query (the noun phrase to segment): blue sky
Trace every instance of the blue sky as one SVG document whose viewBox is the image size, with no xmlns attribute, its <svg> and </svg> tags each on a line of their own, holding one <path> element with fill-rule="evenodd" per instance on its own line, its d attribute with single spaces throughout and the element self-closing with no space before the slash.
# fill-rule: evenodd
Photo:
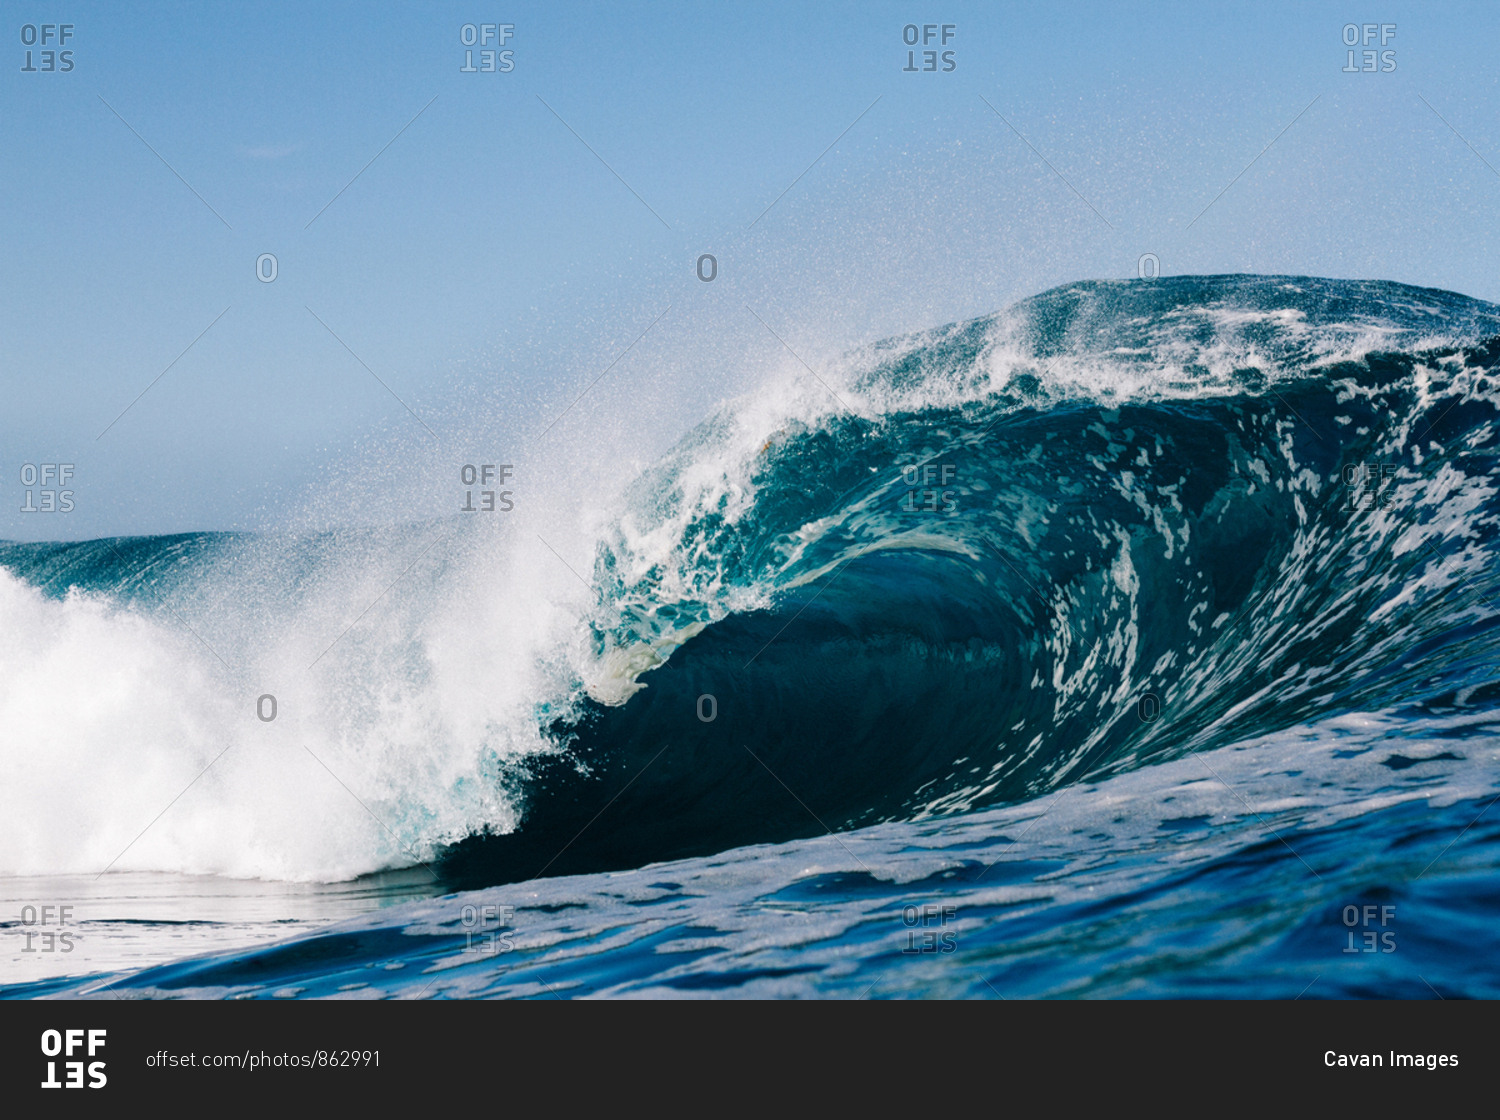
<svg viewBox="0 0 1500 1120">
<path fill-rule="evenodd" d="M 0 279 L 0 538 L 44 539 L 278 525 L 331 475 L 349 476 L 372 446 L 411 446 L 414 469 L 448 476 L 471 456 L 510 459 L 655 322 L 548 438 L 586 443 L 593 423 L 640 413 L 632 464 L 650 460 L 719 401 L 790 361 L 747 305 L 813 365 L 857 343 L 985 313 L 1061 282 L 1135 275 L 1140 254 L 1156 253 L 1165 273 L 1280 272 L 1395 279 L 1500 301 L 1500 94 L 1493 52 L 1500 10 L 1485 4 L 730 4 L 118 5 L 39 2 L 1 5 L 5 64 L 0 82 L 0 232 L 7 264 Z M 23 465 L 72 462 L 75 509 L 64 515 L 21 514 Z M 512 24 L 510 73 L 464 73 L 463 25 Z M 954 24 L 952 73 L 906 73 L 905 25 Z M 1394 71 L 1348 73 L 1343 27 L 1393 23 Z M 26 27 L 70 23 L 71 72 L 24 72 Z M 692 274 L 699 254 L 715 254 L 720 276 L 707 285 Z M 256 259 L 276 255 L 275 282 L 256 280 Z"/>
</svg>

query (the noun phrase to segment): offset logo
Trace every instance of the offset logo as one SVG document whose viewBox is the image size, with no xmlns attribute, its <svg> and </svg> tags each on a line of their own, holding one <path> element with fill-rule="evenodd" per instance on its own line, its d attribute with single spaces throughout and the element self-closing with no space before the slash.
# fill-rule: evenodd
<svg viewBox="0 0 1500 1120">
<path fill-rule="evenodd" d="M 907 933 L 906 943 L 899 951 L 904 954 L 952 953 L 957 947 L 956 933 L 946 927 L 956 921 L 957 907 L 953 905 L 928 903 L 920 906 L 910 904 L 903 907 L 901 921 Z"/>
<path fill-rule="evenodd" d="M 1373 953 L 1394 953 L 1397 948 L 1395 931 L 1392 927 L 1396 912 L 1396 906 L 1387 904 L 1346 904 L 1341 911 L 1341 921 L 1346 930 L 1346 943 L 1341 951 L 1346 954 Z"/>
<path fill-rule="evenodd" d="M 73 49 L 60 49 L 74 37 L 74 24 L 24 24 L 20 29 L 20 40 L 24 47 L 31 48 L 24 51 L 24 62 L 20 69 L 24 73 L 66 73 L 74 70 Z"/>
<path fill-rule="evenodd" d="M 462 910 L 461 919 L 466 935 L 465 952 L 492 955 L 508 952 L 514 948 L 512 920 L 514 915 L 514 908 L 507 905 L 486 904 L 481 906 L 467 905 Z"/>
<path fill-rule="evenodd" d="M 47 1075 L 40 1087 L 49 1089 L 64 1088 L 103 1088 L 107 1084 L 106 1063 L 101 1060 L 85 1063 L 84 1057 L 94 1058 L 105 1045 L 106 1029 L 67 1029 L 62 1031 L 47 1029 L 41 1035 L 41 1052 L 49 1059 L 46 1064 Z M 65 1080 L 58 1080 L 57 1070 L 61 1063 Z M 72 1060 L 77 1055 L 76 1060 L 56 1061 L 59 1056 Z"/>
<path fill-rule="evenodd" d="M 75 463 L 26 463 L 21 466 L 20 479 L 23 487 L 24 503 L 18 512 L 67 513 L 74 509 L 74 489 L 66 489 L 75 471 Z"/>
<path fill-rule="evenodd" d="M 906 64 L 901 70 L 906 73 L 950 73 L 956 69 L 956 52 L 952 49 L 943 49 L 956 35 L 956 24 L 906 24 L 902 30 L 902 41 L 909 48 L 906 53 Z"/>
<path fill-rule="evenodd" d="M 461 73 L 510 73 L 514 68 L 514 49 L 501 49 L 514 35 L 514 24 L 486 23 L 477 24 L 467 23 L 460 28 L 460 42 L 467 48 L 464 53 L 464 64 L 460 68 Z M 479 61 L 477 67 L 474 60 L 477 52 Z"/>
<path fill-rule="evenodd" d="M 73 905 L 48 905 L 39 906 L 28 904 L 21 908 L 21 931 L 25 941 L 22 953 L 71 953 L 76 947 L 74 942 L 82 939 L 81 935 L 70 931 L 67 927 L 72 918 Z"/>
<path fill-rule="evenodd" d="M 955 464 L 943 462 L 911 465 L 902 468 L 902 484 L 909 488 L 897 504 L 906 513 L 954 513 L 958 508 L 954 490 L 944 488 L 954 481 L 957 469 Z"/>
<path fill-rule="evenodd" d="M 1345 501 L 1340 508 L 1345 511 L 1356 512 L 1390 508 L 1394 481 L 1398 476 L 1400 464 L 1365 462 L 1345 465 L 1339 474 L 1345 489 Z"/>
<path fill-rule="evenodd" d="M 509 464 L 499 464 L 497 473 L 497 464 L 464 464 L 460 472 L 461 481 L 465 487 L 493 485 L 497 479 L 501 486 L 513 476 L 513 466 Z M 514 509 L 513 490 L 507 490 L 484 489 L 480 490 L 480 505 L 474 505 L 474 489 L 465 489 L 465 501 L 459 512 L 509 512 Z"/>
<path fill-rule="evenodd" d="M 1395 23 L 1367 24 L 1358 25 L 1350 23 L 1342 28 L 1342 40 L 1347 50 L 1347 59 L 1342 73 L 1388 73 L 1397 70 L 1396 51 L 1387 46 L 1395 37 L 1397 28 Z"/>
</svg>

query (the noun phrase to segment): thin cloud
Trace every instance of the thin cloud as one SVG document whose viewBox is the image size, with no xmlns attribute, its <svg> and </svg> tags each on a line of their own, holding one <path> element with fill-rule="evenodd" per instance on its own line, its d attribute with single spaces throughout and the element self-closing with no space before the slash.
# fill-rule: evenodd
<svg viewBox="0 0 1500 1120">
<path fill-rule="evenodd" d="M 260 160 L 275 160 L 284 158 L 306 146 L 301 142 L 292 144 L 278 145 L 263 145 L 251 147 L 241 146 L 239 150 L 242 155 L 248 158 Z"/>
</svg>

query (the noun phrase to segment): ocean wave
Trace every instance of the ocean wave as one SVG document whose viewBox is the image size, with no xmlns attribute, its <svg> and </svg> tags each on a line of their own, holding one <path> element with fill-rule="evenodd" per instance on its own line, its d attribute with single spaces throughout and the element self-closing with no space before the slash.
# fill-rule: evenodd
<svg viewBox="0 0 1500 1120">
<path fill-rule="evenodd" d="M 484 539 L 440 524 L 278 539 L 213 535 L 3 548 L 0 611 L 7 624 L 0 751 L 26 775 L 0 807 L 18 826 L 0 849 L 0 869 L 22 873 L 119 867 L 328 879 L 426 860 L 461 885 L 624 867 L 875 824 L 982 809 L 1327 719 L 1394 711 L 1414 720 L 1489 712 L 1496 700 L 1496 422 L 1500 308 L 1454 294 L 1387 283 L 1284 277 L 1191 277 L 1068 285 L 988 317 L 873 345 L 810 377 L 777 381 L 720 409 L 594 516 L 592 579 L 577 581 L 521 531 Z M 131 840 L 190 781 L 197 791 Z M 277 721 L 256 718 L 258 695 L 277 696 Z"/>
</svg>

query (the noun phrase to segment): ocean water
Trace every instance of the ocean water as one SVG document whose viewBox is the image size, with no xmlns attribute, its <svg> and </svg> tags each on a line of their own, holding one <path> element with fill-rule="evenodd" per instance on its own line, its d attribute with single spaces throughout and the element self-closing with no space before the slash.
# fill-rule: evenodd
<svg viewBox="0 0 1500 1120">
<path fill-rule="evenodd" d="M 426 998 L 509 996 L 1494 996 L 1497 986 L 1500 736 L 1497 416 L 1500 306 L 1388 282 L 1221 275 L 1066 285 L 988 317 L 871 345 L 799 384 L 776 382 L 723 406 L 632 482 L 561 525 L 530 516 L 547 495 L 520 493 L 517 517 L 482 524 L 461 517 L 313 534 L 212 534 L 0 546 L 0 737 L 5 996 Z M 72 948 L 33 953 L 47 905 Z"/>
</svg>

